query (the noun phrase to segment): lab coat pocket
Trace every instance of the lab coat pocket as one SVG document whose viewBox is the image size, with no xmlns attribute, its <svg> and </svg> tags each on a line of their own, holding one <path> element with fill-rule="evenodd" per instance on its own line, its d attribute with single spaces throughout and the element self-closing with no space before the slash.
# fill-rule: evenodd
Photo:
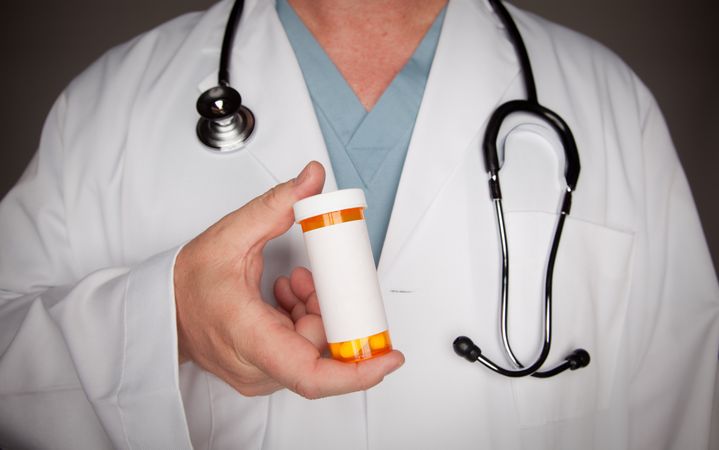
<svg viewBox="0 0 719 450">
<path fill-rule="evenodd" d="M 588 367 L 546 379 L 528 377 L 512 380 L 514 400 L 521 426 L 528 427 L 588 415 L 608 407 L 614 384 L 615 374 L 621 351 L 627 305 L 633 242 L 633 234 L 569 217 L 565 224 L 554 269 L 553 284 L 552 348 L 543 370 L 559 365 L 569 353 L 578 348 L 586 349 L 592 357 Z M 521 362 L 530 363 L 536 356 L 543 323 L 542 309 L 547 257 L 556 221 L 556 214 L 532 212 L 517 212 L 506 215 L 510 244 L 509 252 L 512 270 L 510 281 L 510 339 Z"/>
</svg>

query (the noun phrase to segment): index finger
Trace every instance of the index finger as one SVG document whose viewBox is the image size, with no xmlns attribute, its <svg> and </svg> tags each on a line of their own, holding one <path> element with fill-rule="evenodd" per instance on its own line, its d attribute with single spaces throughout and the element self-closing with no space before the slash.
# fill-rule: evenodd
<svg viewBox="0 0 719 450">
<path fill-rule="evenodd" d="M 286 387 L 306 398 L 313 399 L 342 394 L 369 389 L 382 381 L 384 377 L 398 368 L 404 363 L 404 357 L 401 352 L 395 351 L 357 363 L 346 363 L 327 358 L 323 358 L 315 346 L 293 330 L 283 327 L 276 327 L 276 329 L 260 334 L 260 347 L 277 349 L 271 353 L 262 353 L 262 357 L 255 363 L 260 369 Z"/>
</svg>

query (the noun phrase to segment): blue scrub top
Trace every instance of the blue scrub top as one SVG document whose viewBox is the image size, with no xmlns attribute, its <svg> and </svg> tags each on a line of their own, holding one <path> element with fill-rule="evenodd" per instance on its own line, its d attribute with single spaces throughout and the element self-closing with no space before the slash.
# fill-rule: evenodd
<svg viewBox="0 0 719 450">
<path fill-rule="evenodd" d="M 365 213 L 375 264 L 378 263 L 388 226 L 401 172 L 441 30 L 446 8 L 442 10 L 409 60 L 384 92 L 370 112 L 366 110 L 334 64 L 286 0 L 278 0 L 277 5 L 278 14 L 294 51 L 306 82 L 327 148 L 338 188 L 360 188 L 364 190 L 368 204 Z"/>
</svg>

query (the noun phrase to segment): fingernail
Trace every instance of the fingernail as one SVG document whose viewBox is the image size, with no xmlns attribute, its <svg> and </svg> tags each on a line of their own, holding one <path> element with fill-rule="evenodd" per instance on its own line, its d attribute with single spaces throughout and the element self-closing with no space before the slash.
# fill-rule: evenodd
<svg viewBox="0 0 719 450">
<path fill-rule="evenodd" d="M 296 184 L 302 184 L 309 176 L 309 172 L 310 172 L 309 168 L 310 164 L 307 164 L 300 173 L 295 179 Z"/>
</svg>

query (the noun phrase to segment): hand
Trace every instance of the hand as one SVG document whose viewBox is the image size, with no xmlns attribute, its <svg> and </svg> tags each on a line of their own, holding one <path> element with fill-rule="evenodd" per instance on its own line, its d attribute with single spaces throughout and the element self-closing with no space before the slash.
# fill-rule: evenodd
<svg viewBox="0 0 719 450">
<path fill-rule="evenodd" d="M 262 250 L 268 241 L 286 232 L 294 222 L 292 206 L 298 200 L 320 192 L 324 183 L 324 170 L 319 163 L 310 162 L 297 178 L 279 185 L 225 217 L 183 247 L 176 260 L 174 276 L 180 361 L 191 360 L 206 370 L 216 375 L 244 395 L 265 395 L 282 388 L 288 388 L 307 398 L 317 398 L 367 389 L 380 382 L 384 376 L 402 365 L 404 357 L 396 351 L 359 364 L 349 364 L 322 357 L 325 345 L 321 319 L 315 309 L 317 300 L 312 300 L 314 288 L 306 276 L 294 274 L 290 279 L 278 280 L 276 290 L 281 305 L 292 305 L 289 313 L 273 308 L 262 300 L 260 289 L 263 261 Z"/>
</svg>

